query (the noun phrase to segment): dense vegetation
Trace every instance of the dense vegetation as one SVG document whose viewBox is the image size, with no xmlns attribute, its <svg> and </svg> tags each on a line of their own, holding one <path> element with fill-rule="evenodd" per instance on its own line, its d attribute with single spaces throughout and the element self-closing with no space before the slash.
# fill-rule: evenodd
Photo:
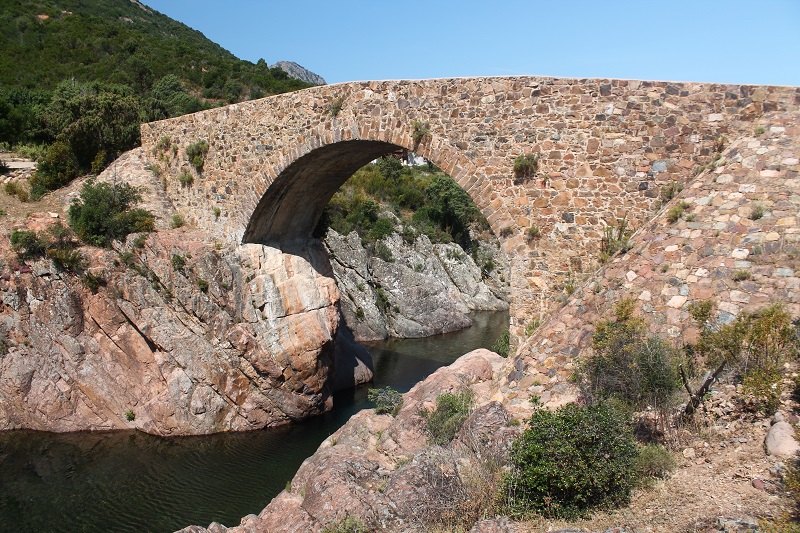
<svg viewBox="0 0 800 533">
<path fill-rule="evenodd" d="M 348 234 L 355 229 L 365 243 L 373 243 L 397 230 L 395 221 L 399 219 L 403 227 L 403 237 L 410 242 L 419 234 L 425 234 L 434 242 L 456 242 L 471 252 L 474 248 L 469 229 L 488 230 L 488 224 L 472 201 L 468 194 L 450 178 L 437 168 L 404 167 L 398 158 L 387 156 L 360 169 L 336 193 L 327 206 L 315 231 L 316 236 L 323 237 L 329 227 L 342 234 Z"/>
<path fill-rule="evenodd" d="M 568 404 L 554 412 L 544 409 L 536 409 L 530 420 L 530 425 L 513 445 L 511 455 L 511 471 L 505 480 L 509 511 L 524 515 L 532 510 L 545 516 L 572 517 L 585 514 L 595 507 L 610 507 L 628 502 L 636 480 L 634 466 L 638 451 L 627 417 L 619 410 L 605 403 L 586 406 Z"/>
<path fill-rule="evenodd" d="M 62 186 L 82 172 L 97 172 L 120 153 L 139 145 L 139 123 L 172 117 L 223 104 L 304 88 L 309 84 L 291 78 L 282 70 L 269 68 L 263 59 L 255 64 L 240 60 L 196 31 L 137 2 L 106 0 L 4 0 L 0 19 L 0 147 L 17 149 L 25 155 L 45 159 L 32 184 L 31 197 L 35 199 L 45 192 Z"/>
<path fill-rule="evenodd" d="M 0 86 L 32 90 L 52 90 L 65 79 L 83 82 L 101 80 L 110 84 L 129 86 L 137 95 L 151 91 L 157 81 L 172 73 L 192 89 L 201 91 L 202 97 L 232 101 L 295 90 L 309 85 L 291 78 L 281 69 L 270 69 L 262 59 L 256 64 L 240 60 L 199 32 L 135 1 L 90 0 L 4 0 L 0 20 Z"/>
</svg>

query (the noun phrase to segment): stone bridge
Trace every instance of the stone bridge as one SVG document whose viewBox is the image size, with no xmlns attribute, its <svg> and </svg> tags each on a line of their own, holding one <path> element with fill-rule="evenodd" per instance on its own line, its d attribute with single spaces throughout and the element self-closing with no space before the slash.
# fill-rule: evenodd
<svg viewBox="0 0 800 533">
<path fill-rule="evenodd" d="M 624 218 L 632 229 L 639 227 L 661 208 L 662 187 L 685 183 L 707 165 L 712 164 L 726 143 L 745 133 L 752 135 L 763 112 L 796 109 L 800 100 L 800 88 L 596 79 L 564 79 L 533 77 L 495 77 L 409 81 L 358 82 L 317 87 L 142 125 L 142 145 L 161 172 L 165 193 L 186 220 L 222 239 L 284 247 L 310 236 L 322 211 L 333 194 L 359 167 L 380 156 L 402 148 L 416 152 L 442 168 L 465 189 L 488 220 L 509 259 L 512 290 L 512 333 L 517 336 L 549 309 L 570 284 L 588 278 L 597 266 L 604 230 Z M 514 176 L 514 158 L 529 152 L 540 157 L 539 173 L 526 179 Z M 205 139 L 209 147 L 202 170 L 196 171 L 185 152 L 188 145 Z M 538 237 L 530 238 L 531 227 L 538 227 Z"/>
</svg>

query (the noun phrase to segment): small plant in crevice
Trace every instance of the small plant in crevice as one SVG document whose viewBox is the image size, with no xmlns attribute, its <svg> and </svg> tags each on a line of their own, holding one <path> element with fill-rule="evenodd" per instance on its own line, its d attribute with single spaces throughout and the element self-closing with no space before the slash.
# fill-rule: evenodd
<svg viewBox="0 0 800 533">
<path fill-rule="evenodd" d="M 345 98 L 342 96 L 340 96 L 335 98 L 329 103 L 328 108 L 328 112 L 332 117 L 336 117 L 340 113 L 344 106 Z"/>
<path fill-rule="evenodd" d="M 681 202 L 674 206 L 669 210 L 667 215 L 667 219 L 670 223 L 674 223 L 681 219 L 687 209 L 691 208 L 691 204 L 685 201 L 681 201 Z"/>
<path fill-rule="evenodd" d="M 463 423 L 469 415 L 472 407 L 473 395 L 471 389 L 464 389 L 454 393 L 445 393 L 439 396 L 436 401 L 436 408 L 431 411 L 424 409 L 420 410 L 419 414 L 425 421 L 425 428 L 430 437 L 429 441 L 431 444 L 443 446 L 452 441 Z"/>
<path fill-rule="evenodd" d="M 321 530 L 321 533 L 368 533 L 374 530 L 366 526 L 368 525 L 358 518 L 348 513 L 344 517 L 329 524 Z"/>
<path fill-rule="evenodd" d="M 221 210 L 218 206 L 214 206 L 212 209 L 212 212 L 215 218 L 215 220 L 218 220 L 220 218 L 221 214 Z"/>
<path fill-rule="evenodd" d="M 576 280 L 572 277 L 572 273 L 570 271 L 564 283 L 563 288 L 566 294 L 570 296 L 575 293 L 576 287 Z"/>
<path fill-rule="evenodd" d="M 749 217 L 753 221 L 761 219 L 765 215 L 766 210 L 763 204 L 757 202 L 752 205 Z"/>
<path fill-rule="evenodd" d="M 375 410 L 376 414 L 389 414 L 392 416 L 396 416 L 402 406 L 402 395 L 396 390 L 391 387 L 387 386 L 382 388 L 375 388 L 368 391 L 367 397 L 368 401 L 376 404 Z"/>
<path fill-rule="evenodd" d="M 756 135 L 760 135 L 765 133 L 766 129 L 762 126 L 757 126 L 754 130 L 754 134 Z"/>
<path fill-rule="evenodd" d="M 204 279 L 200 278 L 196 281 L 196 282 L 198 289 L 203 293 L 208 293 L 209 285 L 208 281 Z"/>
<path fill-rule="evenodd" d="M 134 421 L 136 417 L 135 412 L 131 409 L 130 409 L 126 411 L 125 416 L 126 420 L 130 422 Z"/>
<path fill-rule="evenodd" d="M 514 231 L 512 227 L 508 226 L 503 228 L 500 231 L 500 237 L 505 238 L 506 238 L 512 235 Z"/>
<path fill-rule="evenodd" d="M 184 269 L 186 265 L 186 261 L 184 256 L 179 254 L 174 254 L 171 259 L 171 265 L 173 270 L 177 272 L 184 273 Z"/>
<path fill-rule="evenodd" d="M 422 143 L 429 141 L 431 138 L 431 133 L 430 126 L 429 122 L 414 120 L 412 124 L 412 133 L 411 137 L 415 144 L 417 146 Z"/>
<path fill-rule="evenodd" d="M 185 222 L 183 216 L 179 213 L 174 213 L 172 217 L 171 226 L 174 229 L 180 228 L 180 227 L 184 226 Z"/>
<path fill-rule="evenodd" d="M 202 139 L 187 146 L 185 151 L 193 167 L 199 172 L 203 170 L 205 162 L 205 158 L 209 149 L 209 145 L 207 141 Z"/>
<path fill-rule="evenodd" d="M 630 239 L 633 233 L 633 229 L 628 227 L 627 215 L 620 219 L 615 222 L 604 227 L 601 239 L 600 254 L 599 258 L 601 263 L 605 263 L 618 252 L 627 253 L 631 248 Z"/>
<path fill-rule="evenodd" d="M 539 167 L 539 158 L 538 154 L 528 153 L 517 156 L 514 160 L 513 165 L 513 169 L 516 179 L 520 181 L 526 181 L 531 178 L 532 178 L 537 174 Z"/>
<path fill-rule="evenodd" d="M 735 272 L 733 276 L 733 280 L 737 282 L 748 280 L 752 277 L 750 271 L 744 269 L 740 269 Z"/>
<path fill-rule="evenodd" d="M 85 287 L 89 289 L 93 294 L 97 294 L 101 286 L 105 286 L 107 282 L 103 273 L 101 272 L 97 274 L 93 273 L 90 271 L 85 271 L 82 280 Z"/>
<path fill-rule="evenodd" d="M 178 176 L 178 180 L 181 186 L 185 188 L 191 186 L 194 180 L 194 176 L 189 171 L 184 169 Z"/>
<path fill-rule="evenodd" d="M 662 204 L 665 204 L 671 200 L 679 193 L 683 190 L 683 185 L 673 180 L 667 184 L 660 187 L 660 196 Z"/>
<path fill-rule="evenodd" d="M 510 330 L 505 330 L 501 335 L 494 343 L 491 349 L 493 351 L 502 357 L 506 359 L 509 355 L 510 349 Z"/>
<path fill-rule="evenodd" d="M 377 257 L 384 261 L 388 263 L 393 263 L 395 260 L 391 250 L 383 241 L 377 241 L 374 246 L 374 252 Z"/>
<path fill-rule="evenodd" d="M 534 224 L 526 229 L 525 236 L 527 241 L 530 242 L 537 240 L 541 237 L 541 231 L 539 227 Z"/>
</svg>

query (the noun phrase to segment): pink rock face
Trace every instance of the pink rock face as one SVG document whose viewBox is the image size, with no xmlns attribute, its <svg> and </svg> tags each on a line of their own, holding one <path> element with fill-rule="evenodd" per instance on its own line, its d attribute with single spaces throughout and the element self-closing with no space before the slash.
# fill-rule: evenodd
<svg viewBox="0 0 800 533">
<path fill-rule="evenodd" d="M 35 262 L 28 273 L 15 272 L 0 282 L 0 327 L 9 334 L 9 352 L 0 359 L 0 429 L 29 428 L 52 431 L 99 430 L 133 428 L 160 435 L 199 434 L 275 426 L 323 412 L 331 405 L 329 386 L 338 321 L 337 292 L 322 246 L 310 245 L 290 254 L 266 246 L 251 244 L 217 250 L 203 235 L 182 230 L 152 234 L 140 250 L 129 245 L 133 266 L 120 265 L 115 251 L 93 251 L 91 271 L 104 273 L 106 285 L 93 295 L 76 275 L 54 272 L 48 259 Z M 172 257 L 183 256 L 186 265 L 178 268 Z"/>
</svg>

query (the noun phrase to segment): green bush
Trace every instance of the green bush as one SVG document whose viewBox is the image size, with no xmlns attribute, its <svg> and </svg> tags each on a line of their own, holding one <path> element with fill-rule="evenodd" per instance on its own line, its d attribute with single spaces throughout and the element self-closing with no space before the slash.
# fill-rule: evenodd
<svg viewBox="0 0 800 533">
<path fill-rule="evenodd" d="M 534 176 L 538 170 L 539 164 L 539 156 L 535 154 L 529 153 L 518 156 L 514 159 L 513 168 L 515 176 L 519 179 L 528 179 Z"/>
<path fill-rule="evenodd" d="M 633 299 L 624 299 L 615 308 L 616 321 L 606 320 L 597 323 L 592 341 L 593 354 L 581 362 L 577 374 L 587 397 L 617 398 L 636 410 L 651 406 L 659 410 L 669 407 L 680 385 L 677 369 L 677 352 L 664 339 L 649 335 L 644 320 L 633 315 L 635 304 Z"/>
<path fill-rule="evenodd" d="M 427 141 L 431 139 L 431 133 L 430 126 L 429 122 L 414 120 L 412 124 L 412 138 L 416 145 Z"/>
<path fill-rule="evenodd" d="M 439 396 L 436 401 L 437 405 L 435 410 L 431 411 L 424 409 L 420 411 L 420 415 L 425 419 L 425 427 L 430 436 L 429 443 L 442 446 L 451 442 L 470 412 L 474 395 L 469 388 L 455 393 L 445 393 Z"/>
<path fill-rule="evenodd" d="M 387 387 L 371 389 L 368 391 L 367 400 L 376 404 L 375 412 L 378 414 L 388 414 L 396 416 L 402 405 L 402 395 L 396 390 L 388 386 Z"/>
<path fill-rule="evenodd" d="M 600 260 L 604 263 L 618 252 L 624 253 L 631 249 L 630 238 L 633 233 L 632 229 L 628 227 L 627 217 L 623 217 L 622 219 L 618 219 L 616 223 L 605 226 L 601 240 Z"/>
<path fill-rule="evenodd" d="M 37 200 L 47 192 L 57 189 L 66 185 L 78 176 L 78 163 L 69 146 L 63 142 L 55 142 L 49 147 L 43 160 L 38 164 L 36 173 L 30 178 L 31 196 Z"/>
<path fill-rule="evenodd" d="M 12 250 L 16 252 L 18 256 L 21 260 L 34 259 L 42 257 L 46 252 L 48 243 L 36 231 L 28 230 L 13 230 L 10 239 Z"/>
<path fill-rule="evenodd" d="M 171 265 L 174 271 L 183 272 L 186 264 L 184 255 L 174 254 L 171 259 Z"/>
<path fill-rule="evenodd" d="M 99 246 L 108 246 L 112 240 L 121 240 L 131 233 L 149 232 L 154 230 L 154 218 L 151 212 L 141 209 L 132 209 L 132 207 L 141 201 L 141 190 L 126 183 L 114 184 L 104 183 L 89 179 L 84 183 L 79 198 L 74 201 L 69 209 L 69 223 L 82 241 Z"/>
<path fill-rule="evenodd" d="M 634 462 L 634 468 L 639 478 L 665 478 L 677 467 L 677 463 L 671 452 L 662 446 L 653 444 L 649 444 L 639 448 L 637 457 Z"/>
<path fill-rule="evenodd" d="M 172 217 L 171 227 L 175 229 L 182 227 L 185 223 L 183 216 L 179 213 L 174 213 Z"/>
<path fill-rule="evenodd" d="M 183 170 L 178 176 L 178 180 L 182 187 L 187 187 L 191 186 L 194 180 L 194 176 L 187 170 Z"/>
<path fill-rule="evenodd" d="M 511 452 L 511 470 L 504 483 L 509 514 L 520 516 L 535 512 L 545 516 L 570 518 L 583 515 L 598 507 L 603 508 L 618 506 L 627 503 L 636 481 L 635 462 L 637 455 L 637 447 L 627 417 L 607 403 L 583 406 L 568 404 L 553 412 L 538 408 L 531 417 L 529 426 L 513 444 Z"/>
<path fill-rule="evenodd" d="M 493 351 L 502 357 L 506 358 L 509 356 L 510 348 L 510 331 L 506 330 L 495 342 L 492 347 L 492 351 Z"/>
<path fill-rule="evenodd" d="M 207 293 L 209 288 L 209 284 L 207 280 L 201 278 L 197 280 L 197 286 L 200 291 L 204 293 Z"/>
<path fill-rule="evenodd" d="M 130 422 L 135 420 L 135 414 L 133 410 L 131 409 L 130 409 L 126 411 L 125 416 L 126 420 Z"/>
<path fill-rule="evenodd" d="M 205 163 L 205 157 L 207 154 L 210 146 L 206 140 L 198 140 L 200 141 L 190 144 L 186 149 L 186 153 L 191 163 L 198 172 L 202 171 Z"/>
</svg>

